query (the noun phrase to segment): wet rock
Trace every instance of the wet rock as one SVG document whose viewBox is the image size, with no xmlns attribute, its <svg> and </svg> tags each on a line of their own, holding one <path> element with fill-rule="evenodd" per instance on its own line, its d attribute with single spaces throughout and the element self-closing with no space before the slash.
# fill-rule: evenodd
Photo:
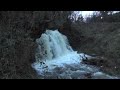
<svg viewBox="0 0 120 90">
<path fill-rule="evenodd" d="M 92 79 L 117 79 L 117 77 L 113 77 L 108 75 L 101 72 L 97 72 L 92 75 Z"/>
<path fill-rule="evenodd" d="M 88 72 L 77 70 L 78 71 L 73 71 L 71 74 L 72 79 L 80 79 L 85 78 L 85 74 L 89 73 Z"/>
<path fill-rule="evenodd" d="M 53 71 L 59 74 L 60 74 L 66 71 L 66 68 L 61 67 L 57 67 L 53 69 Z"/>
<path fill-rule="evenodd" d="M 72 79 L 70 75 L 70 74 L 67 73 L 69 72 L 65 72 L 59 75 L 59 79 Z"/>
<path fill-rule="evenodd" d="M 44 73 L 44 79 L 58 79 L 59 74 L 55 72 L 48 72 Z"/>
<path fill-rule="evenodd" d="M 58 79 L 72 79 L 72 77 L 70 76 L 59 76 Z"/>
<path fill-rule="evenodd" d="M 58 76 L 54 75 L 47 75 L 43 78 L 46 79 L 58 79 Z"/>
<path fill-rule="evenodd" d="M 66 68 L 70 68 L 71 71 L 74 71 L 79 70 L 80 66 L 81 65 L 73 65 L 75 64 L 71 65 L 67 65 L 67 63 L 65 66 Z"/>
<path fill-rule="evenodd" d="M 92 77 L 92 73 L 86 73 L 85 75 L 85 79 L 91 79 Z"/>
<path fill-rule="evenodd" d="M 93 73 L 99 71 L 99 68 L 97 67 L 95 67 L 91 65 L 82 64 L 81 63 L 80 68 L 79 70 L 83 70 L 87 72 Z"/>
</svg>

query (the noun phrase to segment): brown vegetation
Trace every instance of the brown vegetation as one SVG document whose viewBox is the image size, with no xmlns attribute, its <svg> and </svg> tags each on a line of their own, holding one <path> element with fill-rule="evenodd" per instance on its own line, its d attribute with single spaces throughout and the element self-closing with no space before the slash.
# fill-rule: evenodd
<svg viewBox="0 0 120 90">
<path fill-rule="evenodd" d="M 112 74 L 116 75 L 114 74 L 120 75 L 120 70 L 119 72 L 120 66 L 119 68 L 120 64 L 120 59 L 119 61 L 120 55 L 120 44 L 119 46 L 120 42 L 119 43 L 120 39 L 120 37 L 119 39 L 120 35 L 119 36 L 120 29 L 119 31 L 120 27 L 120 23 L 119 22 L 109 23 L 96 23 L 98 22 L 94 23 L 84 24 L 77 26 L 76 30 L 80 32 L 83 37 L 82 39 L 81 37 L 81 41 L 80 43 L 78 42 L 80 44 L 76 44 L 79 46 L 76 47 L 79 52 L 83 52 L 89 54 L 89 55 L 96 54 L 96 55 L 101 57 L 105 57 L 107 59 L 96 59 L 92 60 L 89 62 L 86 63 L 93 64 L 94 62 L 94 65 L 101 66 L 102 64 L 102 70 L 108 73 Z"/>
</svg>

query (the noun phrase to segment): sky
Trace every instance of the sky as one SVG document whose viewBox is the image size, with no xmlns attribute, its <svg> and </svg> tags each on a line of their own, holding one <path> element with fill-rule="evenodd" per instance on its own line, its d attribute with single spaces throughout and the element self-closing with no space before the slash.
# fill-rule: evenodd
<svg viewBox="0 0 120 90">
<path fill-rule="evenodd" d="M 89 15 L 92 15 L 94 11 L 81 11 L 81 12 L 84 18 L 85 17 Z M 115 11 L 112 13 L 116 13 L 120 11 Z"/>
<path fill-rule="evenodd" d="M 85 21 L 87 16 L 88 18 L 88 16 L 93 14 L 94 11 L 75 11 L 78 15 L 81 14 L 82 14 L 82 15 L 84 19 Z M 112 12 L 115 13 L 120 12 L 120 11 L 116 11 Z"/>
<path fill-rule="evenodd" d="M 78 14 L 77 15 L 76 17 L 78 18 L 78 16 L 82 14 L 82 15 L 85 21 L 87 16 L 88 18 L 88 16 L 93 14 L 94 11 L 75 11 L 74 13 Z"/>
<path fill-rule="evenodd" d="M 84 18 L 85 17 L 89 15 L 93 14 L 93 11 L 81 11 L 81 12 Z"/>
</svg>

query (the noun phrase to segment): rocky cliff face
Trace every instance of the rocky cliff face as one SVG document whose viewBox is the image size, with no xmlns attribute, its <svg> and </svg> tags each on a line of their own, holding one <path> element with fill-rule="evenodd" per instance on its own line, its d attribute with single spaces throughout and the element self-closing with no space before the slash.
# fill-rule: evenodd
<svg viewBox="0 0 120 90">
<path fill-rule="evenodd" d="M 34 56 L 35 54 L 36 44 L 35 42 L 36 38 L 40 37 L 42 33 L 47 29 L 45 28 L 54 28 L 57 26 L 54 24 L 60 25 L 65 21 L 61 18 L 62 12 L 42 11 L 1 11 L 0 14 L 0 54 L 0 78 L 37 78 L 34 71 L 31 67 L 31 63 L 35 61 L 35 57 Z M 60 17 L 53 17 L 55 15 Z M 48 22 L 52 20 L 54 21 L 50 22 Z M 66 17 L 65 14 L 64 16 Z M 63 20 L 63 22 L 61 21 L 62 20 Z M 60 20 L 61 22 L 59 23 Z M 59 18 L 59 20 L 57 19 Z M 61 15 L 58 15 L 59 14 Z"/>
</svg>

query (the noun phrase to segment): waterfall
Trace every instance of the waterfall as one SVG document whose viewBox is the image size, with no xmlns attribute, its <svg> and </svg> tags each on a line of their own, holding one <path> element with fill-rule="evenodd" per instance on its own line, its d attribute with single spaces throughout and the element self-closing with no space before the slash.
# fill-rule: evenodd
<svg viewBox="0 0 120 90">
<path fill-rule="evenodd" d="M 38 61 L 51 60 L 56 58 L 61 57 L 64 55 L 69 54 L 67 53 L 73 52 L 73 50 L 69 44 L 68 40 L 66 36 L 61 34 L 58 30 L 53 31 L 51 30 L 45 30 L 47 31 L 43 34 L 42 34 L 40 38 L 36 39 L 36 43 L 38 44 L 37 52 L 35 56 L 36 56 L 36 60 Z"/>
<path fill-rule="evenodd" d="M 85 57 L 89 58 L 93 58 L 92 57 L 83 53 L 78 54 L 76 50 L 75 52 L 70 45 L 66 36 L 62 34 L 57 30 L 46 30 L 45 33 L 42 34 L 40 38 L 36 39 L 36 42 L 38 46 L 36 50 L 35 56 L 36 62 L 33 63 L 32 66 L 37 72 L 41 77 L 41 74 L 43 78 L 62 78 L 68 79 L 72 77 L 73 78 L 79 78 L 77 79 L 84 78 L 82 79 L 86 78 L 86 75 L 91 75 L 92 78 L 111 78 L 109 79 L 113 78 L 113 79 L 117 77 L 112 77 L 101 72 L 99 72 L 99 69 L 93 66 L 88 65 L 84 64 L 81 63 L 82 59 L 86 58 Z M 56 77 L 55 76 L 56 74 Z"/>
<path fill-rule="evenodd" d="M 59 67 L 64 66 L 64 64 L 80 63 L 81 61 L 80 55 L 76 52 L 78 51 L 74 51 L 70 45 L 66 36 L 62 34 L 57 30 L 46 30 L 45 33 L 42 34 L 40 38 L 36 39 L 36 42 L 38 46 L 36 50 L 35 59 L 36 57 L 36 62 L 32 64 L 32 66 L 35 70 L 39 72 L 39 73 L 44 71 L 45 69 L 43 71 L 43 68 L 47 66 L 50 69 L 48 70 L 55 68 L 55 66 Z M 41 65 L 42 62 L 44 62 L 44 65 Z"/>
</svg>

